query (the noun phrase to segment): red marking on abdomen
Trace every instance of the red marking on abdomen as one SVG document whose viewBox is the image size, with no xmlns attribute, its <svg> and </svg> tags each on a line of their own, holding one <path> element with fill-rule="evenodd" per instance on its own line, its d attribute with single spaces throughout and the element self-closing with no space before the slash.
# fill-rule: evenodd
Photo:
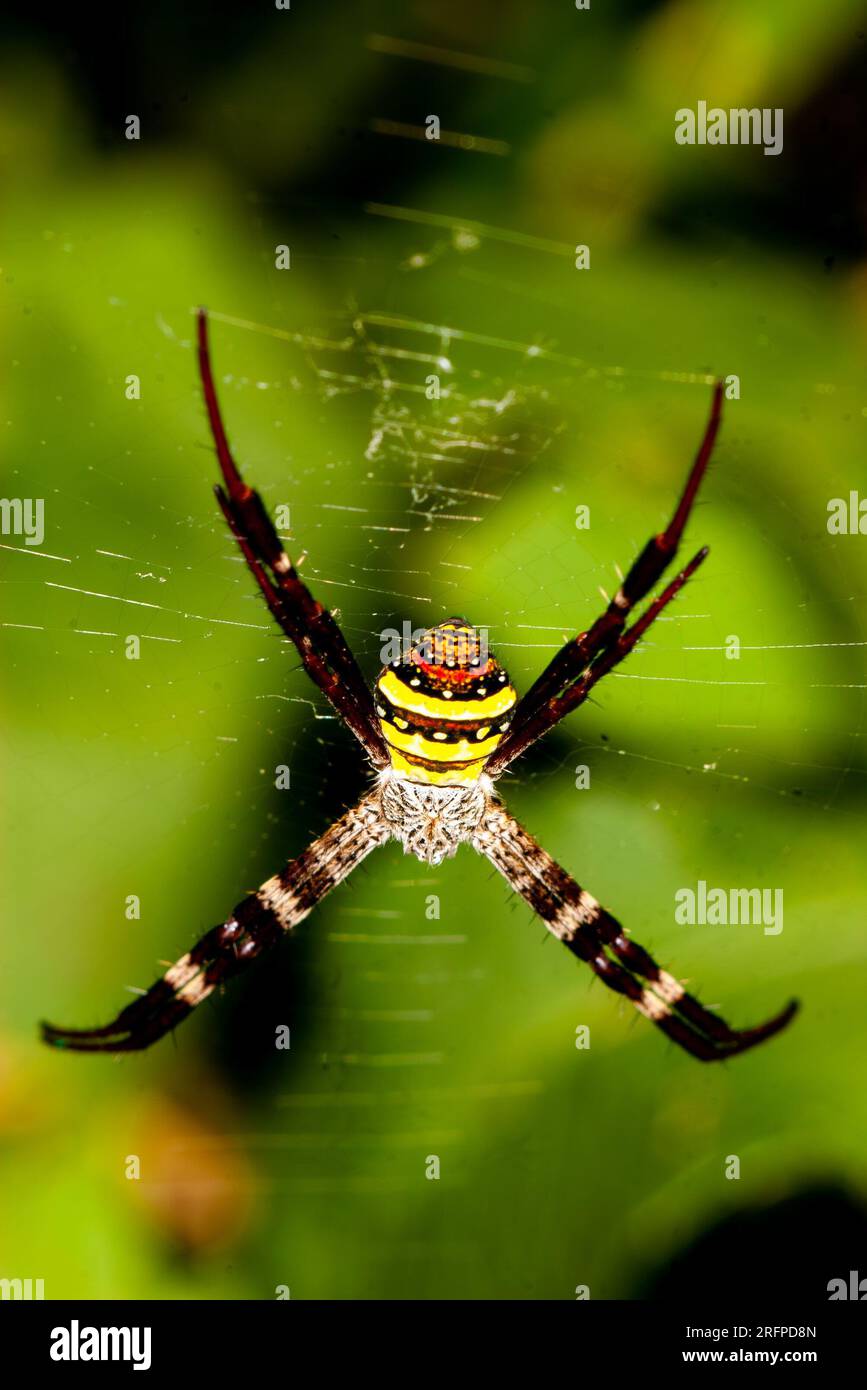
<svg viewBox="0 0 867 1390">
<path fill-rule="evenodd" d="M 412 663 L 418 665 L 433 681 L 440 681 L 447 684 L 461 684 L 480 679 L 488 674 L 491 668 L 491 659 L 487 661 L 483 667 L 464 669 L 457 667 L 449 667 L 427 663 L 415 654 L 411 654 Z"/>
</svg>

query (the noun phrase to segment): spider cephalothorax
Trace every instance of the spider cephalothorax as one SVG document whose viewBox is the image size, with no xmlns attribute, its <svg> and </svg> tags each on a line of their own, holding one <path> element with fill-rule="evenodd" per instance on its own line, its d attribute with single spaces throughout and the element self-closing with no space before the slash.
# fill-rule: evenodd
<svg viewBox="0 0 867 1390">
<path fill-rule="evenodd" d="M 406 853 L 415 854 L 420 860 L 435 865 L 454 855 L 461 844 L 470 840 L 484 817 L 492 784 L 482 775 L 470 783 L 436 784 L 415 782 L 401 773 L 386 770 L 379 775 L 382 812 L 394 838 L 401 842 Z"/>
<path fill-rule="evenodd" d="M 640 552 L 601 617 L 563 646 L 521 699 L 488 648 L 485 633 L 456 617 L 426 631 L 407 653 L 382 670 L 372 694 L 332 614 L 312 597 L 286 554 L 259 495 L 245 483 L 231 455 L 217 401 L 208 348 L 206 315 L 198 317 L 199 363 L 207 411 L 225 486 L 217 488 L 218 502 L 273 615 L 296 648 L 309 675 L 360 742 L 377 774 L 375 786 L 302 854 L 237 905 L 226 921 L 206 934 L 152 986 L 103 1028 L 71 1030 L 44 1025 L 44 1038 L 53 1045 L 83 1051 L 123 1052 L 146 1047 L 172 1029 L 218 986 L 235 975 L 292 929 L 373 850 L 393 837 L 425 863 L 438 864 L 465 842 L 488 859 L 566 947 L 678 1045 L 705 1062 L 732 1057 L 778 1033 L 794 1016 L 794 1002 L 762 1026 L 736 1031 L 704 1006 L 625 933 L 619 922 L 564 871 L 510 814 L 494 790 L 495 781 L 519 755 L 586 699 L 593 686 L 627 656 L 704 560 L 708 550 L 702 548 L 629 625 L 634 611 L 672 563 L 713 448 L 721 416 L 722 390 L 717 384 L 708 427 L 672 519 Z"/>
</svg>

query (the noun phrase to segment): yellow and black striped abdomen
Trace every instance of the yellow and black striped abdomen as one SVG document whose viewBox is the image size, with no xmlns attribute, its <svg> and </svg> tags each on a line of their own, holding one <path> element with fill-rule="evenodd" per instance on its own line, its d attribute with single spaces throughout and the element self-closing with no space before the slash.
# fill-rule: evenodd
<svg viewBox="0 0 867 1390">
<path fill-rule="evenodd" d="M 414 781 L 438 784 L 459 784 L 475 781 L 508 727 L 516 696 L 506 673 L 487 651 L 477 632 L 462 620 L 453 619 L 426 633 L 403 660 L 394 662 L 381 673 L 376 686 L 376 707 L 384 736 L 390 747 L 392 767 Z"/>
</svg>

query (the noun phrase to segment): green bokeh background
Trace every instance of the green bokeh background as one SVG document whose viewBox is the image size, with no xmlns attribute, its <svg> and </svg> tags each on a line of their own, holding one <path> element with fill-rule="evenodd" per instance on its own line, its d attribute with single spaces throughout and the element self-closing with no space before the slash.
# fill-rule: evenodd
<svg viewBox="0 0 867 1390">
<path fill-rule="evenodd" d="M 852 1247 L 841 1269 L 807 1247 L 796 1279 L 810 1298 L 864 1257 L 855 1235 L 865 1193 L 864 824 L 867 540 L 827 534 L 827 501 L 867 487 L 867 286 L 844 112 L 865 14 L 861 5 L 706 3 L 608 7 L 397 4 L 149 12 L 149 28 L 120 35 L 113 67 L 84 63 L 84 47 L 7 23 L 0 87 L 5 342 L 3 495 L 45 498 L 47 531 L 40 553 L 3 550 L 3 968 L 0 977 L 0 1276 L 44 1278 L 47 1298 L 271 1298 L 286 1285 L 294 1298 L 549 1298 L 642 1296 L 711 1227 L 826 1185 L 852 1204 Z M 727 1067 L 701 1068 L 596 986 L 469 849 L 436 871 L 383 849 L 272 958 L 149 1054 L 120 1061 L 50 1054 L 35 1039 L 38 1018 L 76 1026 L 102 1020 L 327 824 L 365 785 L 360 759 L 271 626 L 210 497 L 216 473 L 194 368 L 192 307 L 208 304 L 223 407 L 239 459 L 270 505 L 291 505 L 293 546 L 316 593 L 334 606 L 371 679 L 384 627 L 460 613 L 483 625 L 522 690 L 564 635 L 586 625 L 648 535 L 663 524 L 705 422 L 713 374 L 740 378 L 688 543 L 710 543 L 712 559 L 628 667 L 506 778 L 508 803 L 553 855 L 734 1024 L 757 1022 L 797 995 L 805 1009 L 788 1034 Z M 785 108 L 785 152 L 675 146 L 673 110 L 698 101 Z M 785 930 L 676 925 L 673 894 L 696 883 L 785 890 Z M 444 128 L 508 142 L 499 156 L 377 133 L 376 119 L 420 125 L 434 111 Z M 375 34 L 522 67 L 481 73 L 385 51 Z M 419 387 L 440 353 L 452 402 L 388 390 L 383 379 Z M 428 428 L 491 443 L 430 461 Z M 379 416 L 402 407 L 404 428 L 366 458 Z M 762 1252 L 770 1284 L 793 1277 L 778 1249 Z M 370 204 L 415 209 L 421 221 L 380 214 Z M 573 268 L 574 244 L 591 246 L 591 270 Z M 274 246 L 291 246 L 292 270 L 274 269 Z M 292 1026 L 291 1051 L 274 1050 L 277 1025 Z M 123 138 L 131 111 L 142 115 L 141 141 Z M 291 791 L 274 789 L 277 765 L 291 767 Z M 332 395 L 323 371 L 357 379 Z M 502 413 L 471 404 L 515 393 Z M 124 398 L 129 373 L 141 377 L 141 400 Z M 576 505 L 590 506 L 590 530 L 575 530 Z M 140 660 L 125 659 L 127 635 L 142 637 Z M 127 895 L 141 898 L 141 920 L 125 920 Z"/>
</svg>

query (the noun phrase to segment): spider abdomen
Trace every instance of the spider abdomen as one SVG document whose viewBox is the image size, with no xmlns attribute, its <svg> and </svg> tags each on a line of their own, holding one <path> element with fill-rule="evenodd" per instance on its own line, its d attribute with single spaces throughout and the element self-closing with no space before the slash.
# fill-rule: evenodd
<svg viewBox="0 0 867 1390">
<path fill-rule="evenodd" d="M 505 671 L 488 651 L 484 634 L 461 619 L 451 619 L 425 632 L 403 660 L 397 660 L 383 670 L 376 684 L 376 710 L 389 750 L 392 768 L 414 782 L 438 786 L 459 786 L 476 782 L 486 763 L 508 728 L 516 694 Z"/>
</svg>

